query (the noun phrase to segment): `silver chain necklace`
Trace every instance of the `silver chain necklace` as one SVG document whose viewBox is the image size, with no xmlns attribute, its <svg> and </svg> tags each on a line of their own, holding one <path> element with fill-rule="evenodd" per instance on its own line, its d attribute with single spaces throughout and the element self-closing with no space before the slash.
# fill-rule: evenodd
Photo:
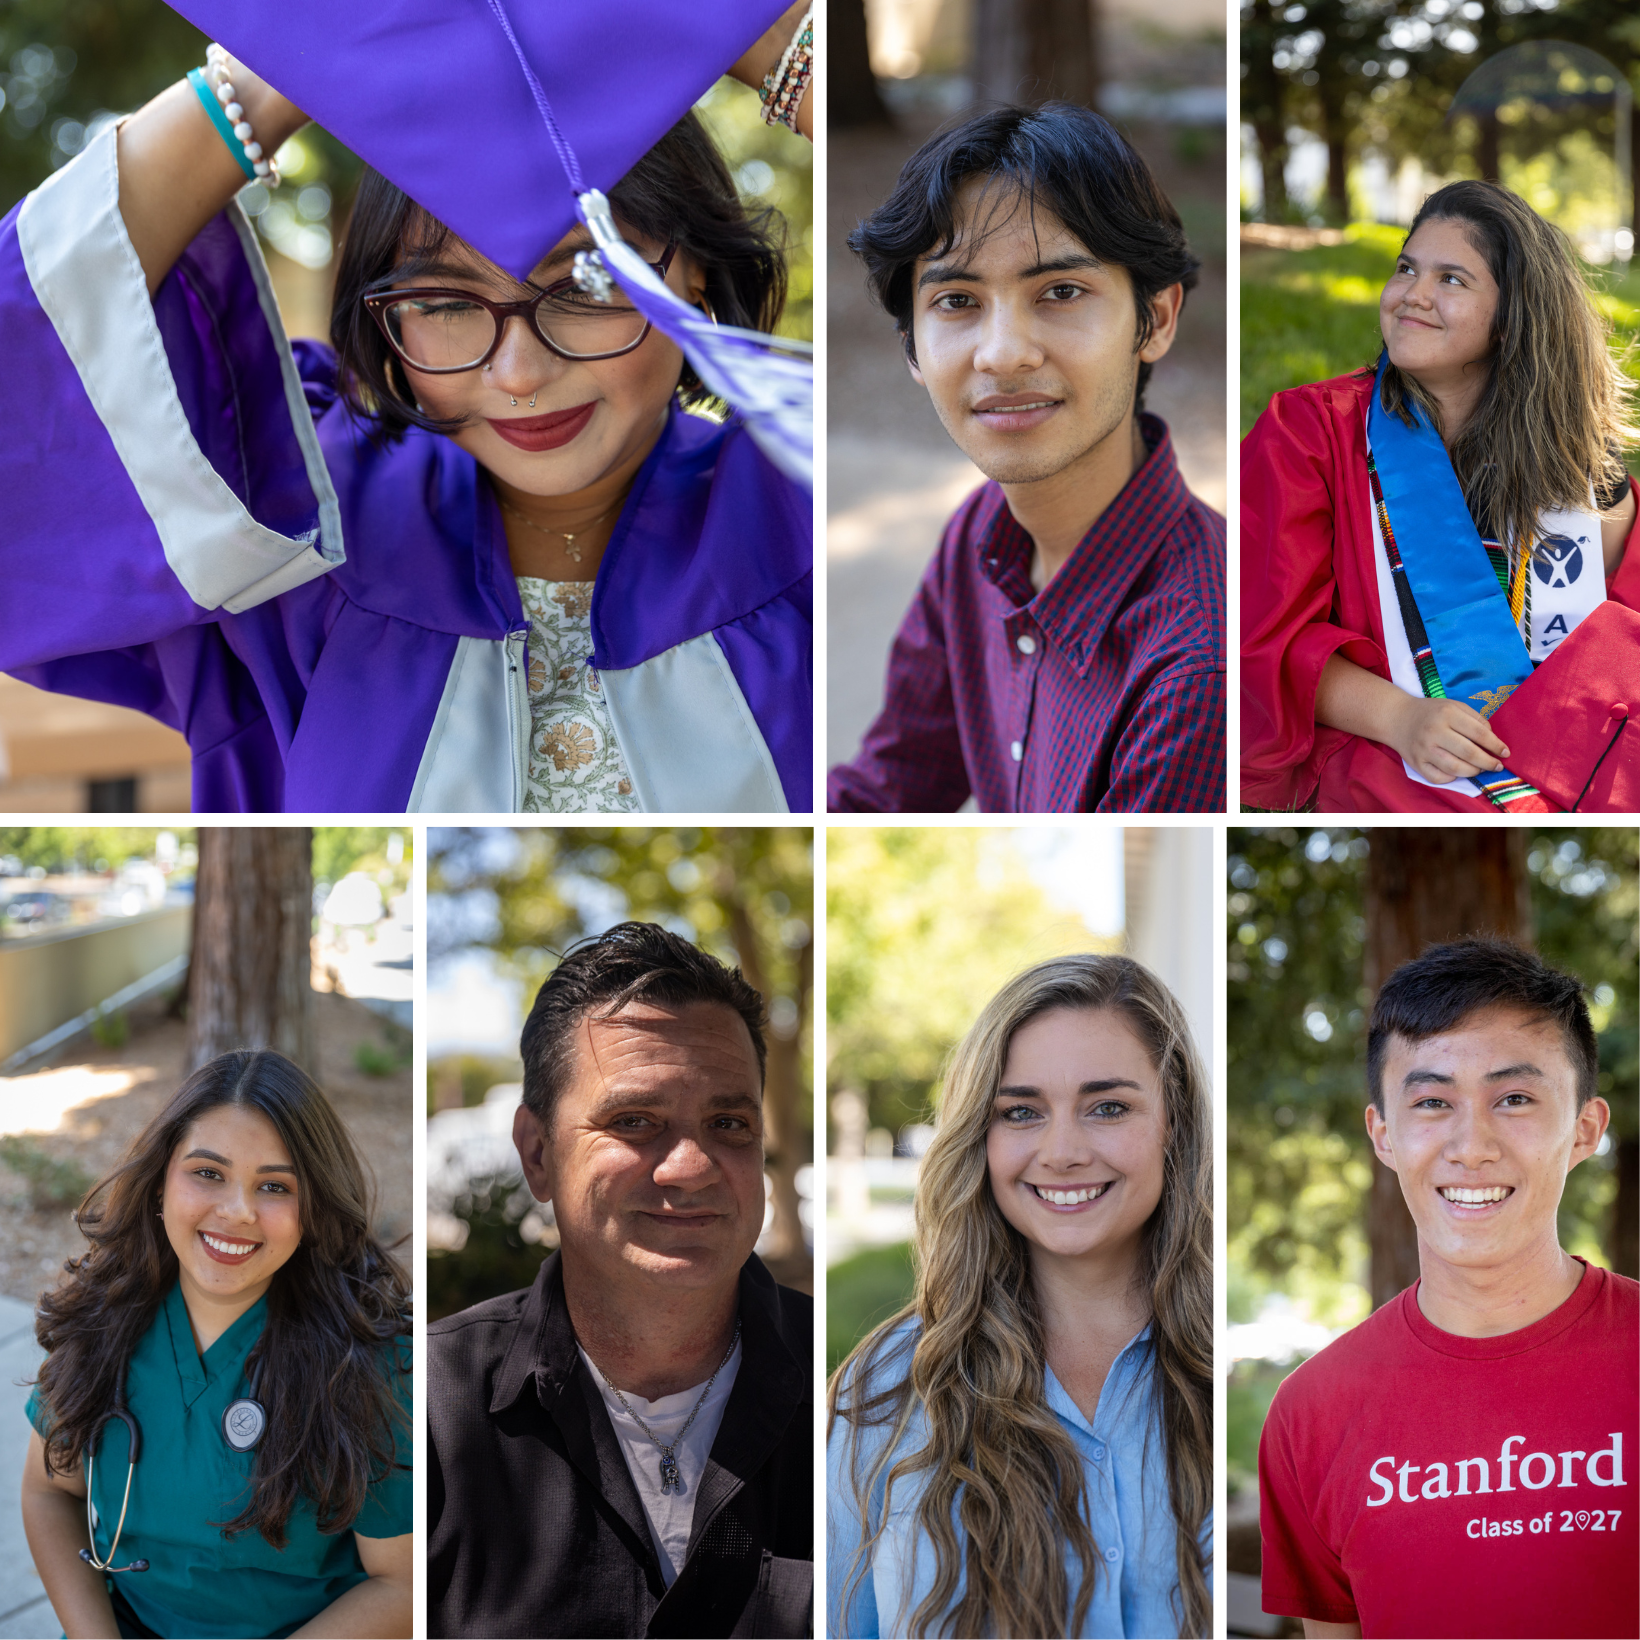
<svg viewBox="0 0 1640 1640">
<path fill-rule="evenodd" d="M 669 1444 L 663 1442 L 637 1413 L 622 1393 L 599 1367 L 600 1375 L 626 1411 L 661 1452 L 659 1471 L 662 1495 L 669 1495 L 681 1486 L 681 1476 L 674 1453 L 698 1415 L 716 1379 L 733 1354 L 741 1333 L 739 1320 L 727 1352 L 708 1380 L 684 1424 Z"/>
</svg>

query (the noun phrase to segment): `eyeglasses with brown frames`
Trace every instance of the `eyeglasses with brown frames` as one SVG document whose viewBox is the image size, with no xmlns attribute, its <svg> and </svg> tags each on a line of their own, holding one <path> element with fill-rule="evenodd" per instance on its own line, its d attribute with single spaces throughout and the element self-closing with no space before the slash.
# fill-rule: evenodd
<svg viewBox="0 0 1640 1640">
<path fill-rule="evenodd" d="M 507 320 L 515 314 L 527 321 L 548 350 L 565 360 L 584 361 L 617 358 L 639 347 L 652 327 L 640 311 L 620 299 L 613 303 L 599 302 L 566 277 L 518 302 L 498 302 L 471 291 L 436 287 L 398 289 L 364 295 L 363 304 L 398 357 L 409 367 L 425 374 L 455 373 L 484 366 L 499 348 Z M 678 248 L 674 240 L 651 268 L 664 280 Z"/>
</svg>

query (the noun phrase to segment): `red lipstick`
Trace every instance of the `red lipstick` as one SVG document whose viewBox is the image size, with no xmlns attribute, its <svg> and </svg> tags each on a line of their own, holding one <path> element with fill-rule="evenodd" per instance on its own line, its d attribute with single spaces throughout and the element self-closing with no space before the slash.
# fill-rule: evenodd
<svg viewBox="0 0 1640 1640">
<path fill-rule="evenodd" d="M 485 418 L 498 435 L 511 445 L 522 450 L 538 452 L 561 447 L 572 441 L 586 426 L 597 406 L 597 401 L 590 401 L 579 406 L 534 417 L 501 419 Z"/>
</svg>

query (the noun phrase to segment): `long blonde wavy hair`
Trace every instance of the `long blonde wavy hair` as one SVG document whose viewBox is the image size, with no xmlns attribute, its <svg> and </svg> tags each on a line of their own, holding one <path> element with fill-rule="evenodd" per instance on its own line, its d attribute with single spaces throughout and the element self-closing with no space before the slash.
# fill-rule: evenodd
<svg viewBox="0 0 1640 1640">
<path fill-rule="evenodd" d="M 1427 198 L 1407 234 L 1408 241 L 1426 220 L 1454 220 L 1486 263 L 1500 293 L 1492 325 L 1489 378 L 1470 420 L 1449 442 L 1448 455 L 1478 529 L 1516 553 L 1537 546 L 1539 517 L 1548 510 L 1587 508 L 1590 486 L 1609 494 L 1625 477 L 1620 452 L 1640 442 L 1640 430 L 1633 425 L 1633 387 L 1611 345 L 1611 324 L 1595 305 L 1566 236 L 1511 191 L 1491 182 L 1462 181 L 1445 186 Z M 1383 407 L 1413 425 L 1407 401 L 1415 401 L 1444 436 L 1438 404 L 1414 379 L 1386 361 L 1382 392 Z"/>
<path fill-rule="evenodd" d="M 1210 1103 L 1207 1077 L 1176 999 L 1147 969 L 1123 956 L 1076 955 L 1041 963 L 1016 977 L 991 1000 L 951 1057 L 938 1103 L 936 1134 L 923 1160 L 915 1202 L 916 1291 L 912 1302 L 861 1341 L 828 1385 L 828 1440 L 842 1421 L 858 1518 L 867 1523 L 869 1494 L 881 1482 L 885 1521 L 894 1485 L 925 1474 L 915 1525 L 934 1544 L 934 1586 L 909 1619 L 910 1634 L 954 1637 L 1075 1635 L 1082 1631 L 1098 1576 L 1107 1575 L 1090 1530 L 1080 1453 L 1045 1401 L 1046 1346 L 1024 1238 L 1002 1215 L 989 1184 L 987 1137 L 1011 1039 L 1024 1023 L 1052 1009 L 1115 1009 L 1148 1053 L 1164 1092 L 1167 1134 L 1161 1202 L 1145 1227 L 1142 1281 L 1148 1292 L 1178 1576 L 1175 1610 L 1181 1636 L 1207 1635 L 1212 1611 L 1198 1535 L 1212 1504 L 1212 1316 Z M 866 1573 L 882 1524 L 866 1533 L 844 1588 L 844 1608 Z M 860 1430 L 886 1424 L 892 1429 L 875 1463 L 861 1465 Z M 896 1450 L 919 1407 L 927 1420 L 927 1444 L 896 1459 Z M 889 1338 L 908 1319 L 918 1323 L 906 1373 L 903 1344 Z M 1081 1569 L 1073 1602 L 1066 1571 L 1066 1544 Z"/>
</svg>

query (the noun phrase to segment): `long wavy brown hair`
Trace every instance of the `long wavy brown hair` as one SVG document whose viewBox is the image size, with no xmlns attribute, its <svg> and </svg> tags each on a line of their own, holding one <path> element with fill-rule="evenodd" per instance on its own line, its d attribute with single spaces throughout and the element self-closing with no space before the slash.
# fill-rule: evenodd
<svg viewBox="0 0 1640 1640">
<path fill-rule="evenodd" d="M 1112 1009 L 1124 1018 L 1148 1053 L 1164 1091 L 1168 1133 L 1161 1200 L 1145 1229 L 1141 1282 L 1150 1300 L 1160 1437 L 1164 1438 L 1178 1577 L 1175 1611 L 1181 1637 L 1206 1635 L 1212 1619 L 1199 1533 L 1212 1506 L 1212 1301 L 1210 1101 L 1208 1081 L 1177 1000 L 1147 969 L 1125 957 L 1085 955 L 1050 960 L 1019 975 L 992 999 L 951 1057 L 938 1105 L 936 1134 L 923 1161 L 915 1201 L 916 1290 L 912 1302 L 866 1337 L 831 1378 L 828 1390 L 828 1440 L 846 1424 L 846 1459 L 864 1539 L 844 1587 L 844 1609 L 864 1575 L 883 1525 L 870 1529 L 869 1494 L 883 1486 L 882 1520 L 896 1483 L 920 1487 L 915 1524 L 935 1546 L 935 1583 L 901 1632 L 959 1637 L 1080 1634 L 1098 1577 L 1107 1575 L 1090 1530 L 1079 1452 L 1045 1401 L 1046 1346 L 1025 1240 L 1002 1215 L 988 1182 L 987 1136 L 1011 1038 L 1024 1023 L 1052 1009 Z M 891 1432 L 874 1464 L 861 1461 L 860 1430 L 886 1424 Z M 919 1410 L 928 1430 L 925 1445 L 895 1456 Z M 1066 1545 L 1081 1570 L 1073 1600 L 1066 1571 Z M 891 1337 L 906 1321 L 915 1321 L 914 1342 Z"/>
<path fill-rule="evenodd" d="M 1611 324 L 1594 304 L 1567 237 L 1513 193 L 1497 184 L 1465 180 L 1445 186 L 1426 199 L 1406 238 L 1428 220 L 1456 221 L 1485 262 L 1500 291 L 1492 326 L 1489 378 L 1470 421 L 1448 442 L 1448 454 L 1478 528 L 1516 553 L 1537 546 L 1539 516 L 1552 509 L 1587 509 L 1591 485 L 1608 497 L 1625 478 L 1620 452 L 1640 442 L 1632 417 L 1633 388 L 1611 344 Z M 1413 425 L 1408 401 L 1416 401 L 1438 432 L 1443 432 L 1438 404 L 1416 381 L 1386 361 L 1382 391 L 1383 408 Z"/>
<path fill-rule="evenodd" d="M 309 1499 L 324 1533 L 346 1528 L 364 1506 L 368 1488 L 394 1467 L 395 1427 L 403 1421 L 383 1364 L 403 1351 L 402 1370 L 409 1370 L 410 1296 L 403 1272 L 370 1231 L 370 1189 L 352 1141 L 323 1092 L 296 1065 L 275 1052 L 242 1050 L 221 1055 L 191 1076 L 130 1148 L 121 1164 L 88 1192 L 76 1219 L 91 1248 L 65 1264 L 65 1278 L 39 1301 L 35 1333 L 48 1354 L 37 1381 L 50 1424 L 44 1454 L 48 1472 L 72 1473 L 95 1439 L 96 1425 L 114 1405 L 116 1379 L 178 1278 L 178 1261 L 156 1210 L 170 1160 L 202 1114 L 224 1105 L 255 1109 L 274 1124 L 297 1174 L 302 1241 L 269 1285 L 266 1326 L 246 1365 L 262 1362 L 257 1394 L 268 1414 L 265 1436 L 256 1450 L 252 1498 L 240 1515 L 220 1525 L 226 1537 L 255 1529 L 276 1549 L 285 1548 L 289 1518 L 301 1498 Z"/>
</svg>

